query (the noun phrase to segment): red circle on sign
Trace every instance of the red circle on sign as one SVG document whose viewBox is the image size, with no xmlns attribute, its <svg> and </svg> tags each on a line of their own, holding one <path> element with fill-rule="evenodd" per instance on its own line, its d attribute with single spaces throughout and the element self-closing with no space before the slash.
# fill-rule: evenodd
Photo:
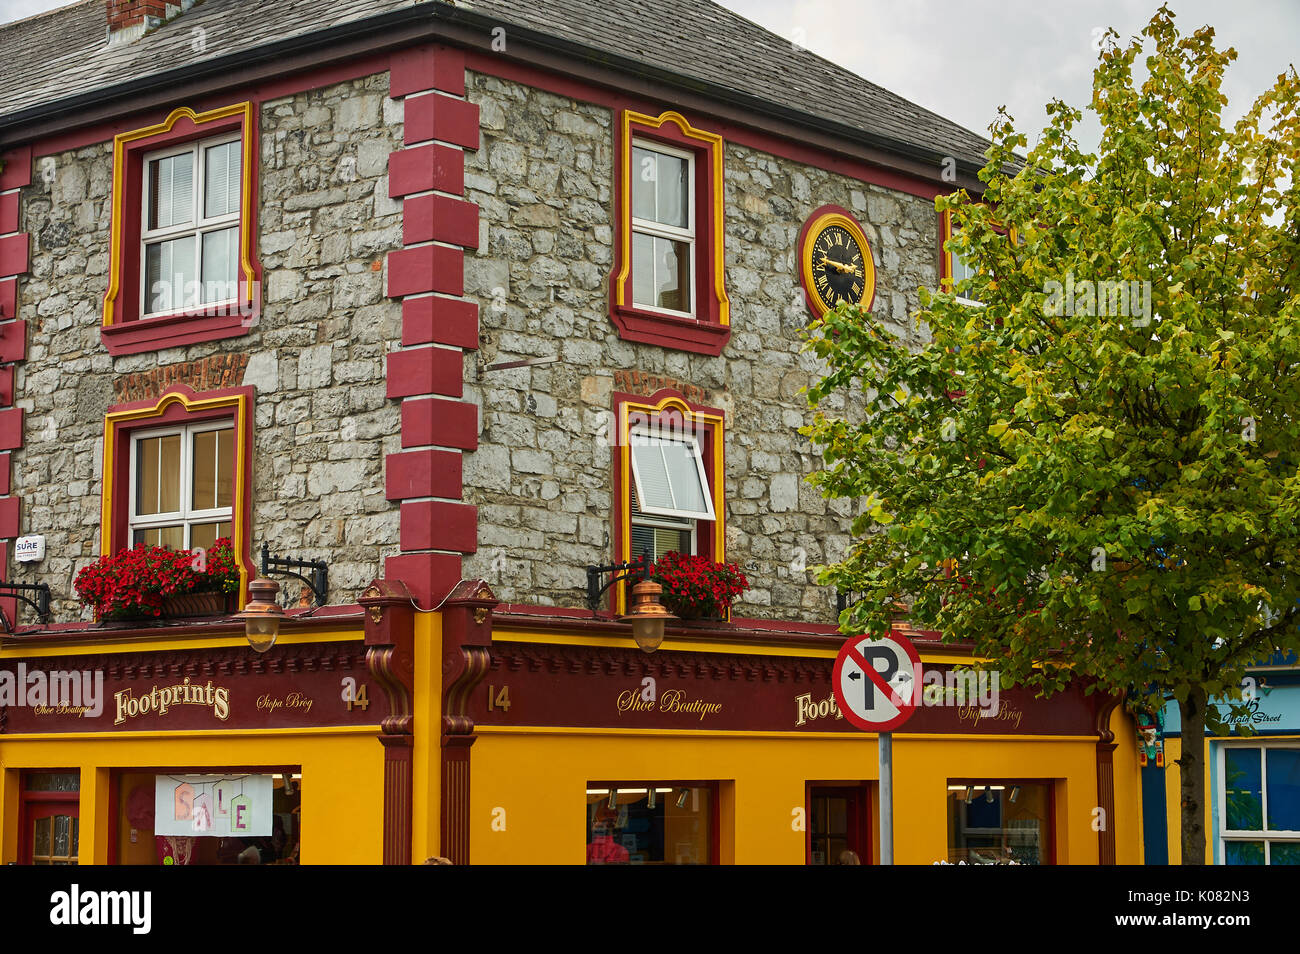
<svg viewBox="0 0 1300 954">
<path fill-rule="evenodd" d="M 919 684 L 921 680 L 921 662 L 918 654 L 910 640 L 892 632 L 889 636 L 876 639 L 860 636 L 847 639 L 838 653 L 833 669 L 832 686 L 836 701 L 846 719 L 859 729 L 872 732 L 889 732 L 906 722 L 915 712 L 922 688 Z M 874 723 L 860 717 L 846 702 L 841 686 L 842 670 L 851 650 L 862 642 L 890 642 L 903 651 L 912 663 L 915 682 L 910 700 L 901 707 L 898 714 L 887 722 Z"/>
</svg>

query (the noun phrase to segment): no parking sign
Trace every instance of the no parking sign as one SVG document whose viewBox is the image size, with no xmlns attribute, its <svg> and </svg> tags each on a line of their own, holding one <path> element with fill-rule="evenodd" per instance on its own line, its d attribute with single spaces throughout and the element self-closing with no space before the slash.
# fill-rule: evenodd
<svg viewBox="0 0 1300 954">
<path fill-rule="evenodd" d="M 903 724 L 915 711 L 920 698 L 922 671 L 919 656 L 910 641 L 900 635 L 892 635 L 879 639 L 863 636 L 851 638 L 844 643 L 836 659 L 833 675 L 833 687 L 837 703 L 848 720 L 859 729 L 876 732 L 888 732 Z"/>
</svg>

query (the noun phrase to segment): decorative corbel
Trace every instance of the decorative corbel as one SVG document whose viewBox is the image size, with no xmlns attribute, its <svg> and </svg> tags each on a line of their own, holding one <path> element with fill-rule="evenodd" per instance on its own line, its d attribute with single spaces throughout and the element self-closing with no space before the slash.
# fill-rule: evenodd
<svg viewBox="0 0 1300 954">
<path fill-rule="evenodd" d="M 385 693 L 389 702 L 389 715 L 383 720 L 382 729 L 385 734 L 409 735 L 413 732 L 414 658 L 414 604 L 409 590 L 402 581 L 377 579 L 370 584 L 358 599 L 358 603 L 363 607 L 367 670 Z"/>
<path fill-rule="evenodd" d="M 499 602 L 486 582 L 481 580 L 462 580 L 450 593 L 443 604 L 443 700 L 442 731 L 444 736 L 473 736 L 474 724 L 466 711 L 470 695 L 489 670 L 492 635 L 492 612 Z"/>
</svg>

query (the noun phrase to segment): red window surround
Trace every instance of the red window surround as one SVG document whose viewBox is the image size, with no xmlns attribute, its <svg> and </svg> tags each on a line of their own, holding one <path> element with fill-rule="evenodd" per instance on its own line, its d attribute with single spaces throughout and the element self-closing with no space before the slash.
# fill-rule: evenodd
<svg viewBox="0 0 1300 954">
<path fill-rule="evenodd" d="M 693 128 L 682 115 L 670 111 L 654 117 L 624 109 L 620 114 L 620 125 L 616 148 L 616 234 L 614 263 L 610 281 L 611 318 L 623 339 L 715 356 L 720 354 L 730 337 L 729 304 L 724 285 L 723 226 L 723 141 L 721 136 Z M 632 140 L 659 142 L 694 155 L 695 258 L 694 262 L 695 318 L 677 317 L 634 306 L 632 291 L 632 217 L 631 208 Z"/>
<path fill-rule="evenodd" d="M 160 397 L 115 405 L 109 408 L 105 419 L 101 529 L 101 553 L 106 555 L 131 546 L 130 535 L 131 442 L 137 433 L 171 425 L 190 425 L 211 421 L 232 421 L 234 432 L 232 519 L 232 547 L 242 572 L 238 605 L 243 606 L 247 599 L 246 586 L 255 574 L 251 553 L 251 468 L 254 389 L 248 386 L 229 388 L 197 394 L 187 386 L 177 384 Z"/>
<path fill-rule="evenodd" d="M 261 264 L 256 260 L 258 155 L 257 108 L 251 101 L 198 113 L 186 107 L 176 109 L 161 123 L 116 135 L 114 149 L 109 285 L 104 301 L 102 337 L 109 352 L 118 356 L 246 335 L 257 320 L 261 305 Z M 238 271 L 239 300 L 231 305 L 206 306 L 141 320 L 141 240 L 145 155 L 154 151 L 239 131 L 242 144 Z"/>
<path fill-rule="evenodd" d="M 663 389 L 649 398 L 621 392 L 613 393 L 616 445 L 612 448 L 614 484 L 613 530 L 614 562 L 628 562 L 632 557 L 630 432 L 635 427 L 661 428 L 665 434 L 689 434 L 699 442 L 716 519 L 712 521 L 700 520 L 696 540 L 696 554 L 720 562 L 725 560 L 724 419 L 724 411 L 688 402 L 679 392 Z M 613 610 L 620 615 L 625 611 L 626 595 L 622 586 L 611 588 Z"/>
</svg>

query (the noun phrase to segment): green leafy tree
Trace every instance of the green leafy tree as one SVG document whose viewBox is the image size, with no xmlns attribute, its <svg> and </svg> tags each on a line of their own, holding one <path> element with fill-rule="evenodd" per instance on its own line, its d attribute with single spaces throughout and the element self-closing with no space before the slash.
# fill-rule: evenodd
<svg viewBox="0 0 1300 954">
<path fill-rule="evenodd" d="M 1075 680 L 1151 711 L 1173 697 L 1181 707 L 1182 859 L 1205 862 L 1205 730 L 1223 731 L 1215 699 L 1239 699 L 1245 666 L 1300 643 L 1300 208 L 1296 169 L 1300 155 L 1299 82 L 1293 67 L 1230 129 L 1222 122 L 1221 74 L 1236 52 L 1216 50 L 1209 27 L 1183 38 L 1163 6 L 1145 29 L 1147 79 L 1134 81 L 1133 67 L 1144 41 L 1120 47 L 1112 30 L 1095 72 L 1092 106 L 1102 126 L 1097 154 L 1084 154 L 1071 131 L 1083 114 L 1058 100 L 1048 107 L 1049 125 L 1030 152 L 1003 110 L 993 125 L 982 203 L 961 192 L 936 201 L 957 227 L 950 244 L 973 273 L 950 292 L 920 292 L 927 342 L 909 349 L 864 311 L 842 307 L 812 325 L 807 345 L 829 368 L 808 395 L 818 412 L 806 432 L 824 451 L 825 468 L 811 478 L 827 496 L 864 499 L 845 560 L 821 570 L 821 580 L 863 597 L 840 618 L 846 633 L 883 633 L 897 599 L 909 605 L 911 621 L 967 644 L 1005 679 L 1048 696 Z M 826 398 L 844 390 L 865 393 L 864 412 L 835 412 Z"/>
</svg>

